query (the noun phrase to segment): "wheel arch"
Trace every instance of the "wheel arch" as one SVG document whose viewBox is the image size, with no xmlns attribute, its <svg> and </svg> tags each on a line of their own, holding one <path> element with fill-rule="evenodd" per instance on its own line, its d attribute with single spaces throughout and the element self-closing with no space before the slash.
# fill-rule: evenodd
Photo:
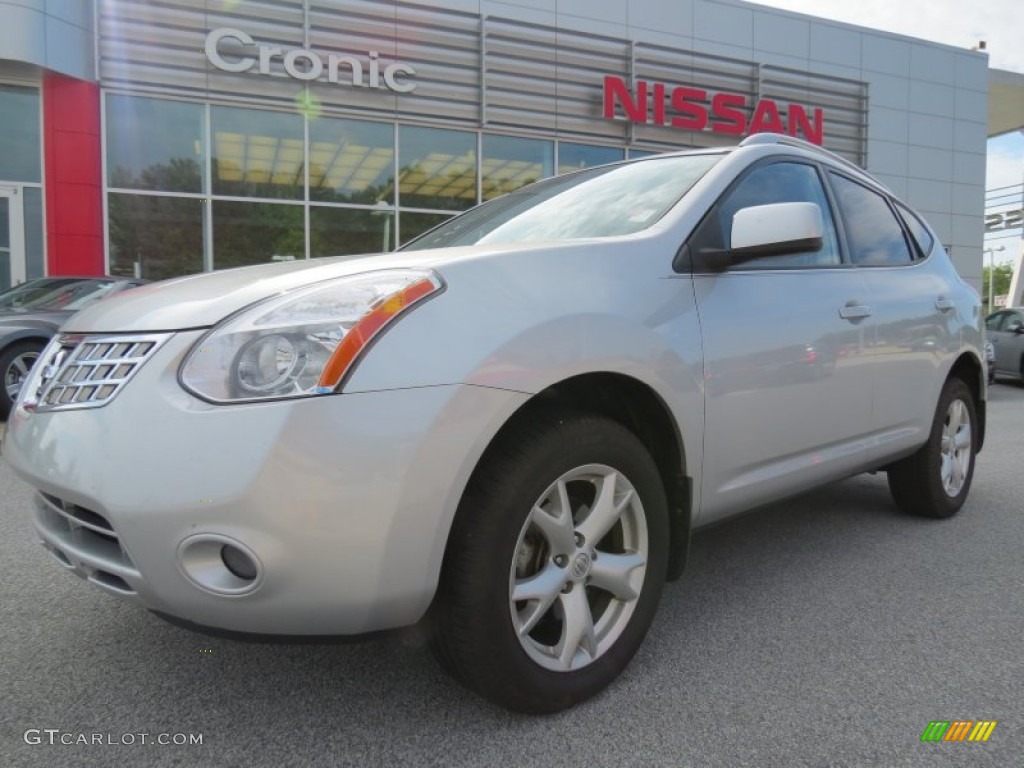
<svg viewBox="0 0 1024 768">
<path fill-rule="evenodd" d="M 573 376 L 548 386 L 519 407 L 494 434 L 477 462 L 474 472 L 487 461 L 490 451 L 499 444 L 507 432 L 521 422 L 543 417 L 544 412 L 577 411 L 601 415 L 616 421 L 636 435 L 649 451 L 661 477 L 669 509 L 671 540 L 667 578 L 674 581 L 681 575 L 686 565 L 692 521 L 692 478 L 687 472 L 685 449 L 678 425 L 666 403 L 650 385 L 624 374 L 608 372 L 593 372 Z"/>
<path fill-rule="evenodd" d="M 985 440 L 987 417 L 987 400 L 985 396 L 987 385 L 986 370 L 980 359 L 970 352 L 966 352 L 957 357 L 946 379 L 959 378 L 968 386 L 974 398 L 976 412 L 978 423 L 976 453 L 980 453 Z"/>
<path fill-rule="evenodd" d="M 53 336 L 41 335 L 37 331 L 26 329 L 24 330 L 15 332 L 6 336 L 0 346 L 0 354 L 2 354 L 15 345 L 28 342 L 38 343 L 41 347 L 45 347 Z"/>
</svg>

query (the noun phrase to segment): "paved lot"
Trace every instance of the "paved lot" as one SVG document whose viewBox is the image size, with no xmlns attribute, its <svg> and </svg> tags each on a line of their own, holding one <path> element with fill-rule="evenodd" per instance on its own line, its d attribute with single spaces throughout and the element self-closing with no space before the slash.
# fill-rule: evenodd
<svg viewBox="0 0 1024 768">
<path fill-rule="evenodd" d="M 567 714 L 537 719 L 510 715 L 461 690 L 442 674 L 415 632 L 355 646 L 279 646 L 243 644 L 195 636 L 104 595 L 59 570 L 36 543 L 27 518 L 28 489 L 0 465 L 0 722 L 0 764 L 7 766 L 648 766 L 1020 766 L 1024 748 L 1024 472 L 1024 386 L 1003 383 L 992 390 L 990 439 L 980 460 L 970 501 L 956 519 L 942 523 L 908 519 L 893 509 L 882 477 L 858 477 L 703 533 L 695 541 L 693 566 L 683 581 L 668 588 L 651 635 L 625 676 L 605 695 Z M 930 720 L 997 719 L 991 742 L 922 744 L 918 739 Z M 26 729 L 58 729 L 65 734 L 136 740 L 134 745 L 71 745 L 25 744 Z M 139 734 L 202 733 L 202 746 L 141 745 Z"/>
</svg>

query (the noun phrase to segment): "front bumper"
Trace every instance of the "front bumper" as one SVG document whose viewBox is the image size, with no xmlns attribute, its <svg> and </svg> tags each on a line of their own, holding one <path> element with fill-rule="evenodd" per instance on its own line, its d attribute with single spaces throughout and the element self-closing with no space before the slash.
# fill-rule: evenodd
<svg viewBox="0 0 1024 768">
<path fill-rule="evenodd" d="M 491 437 L 528 395 L 483 387 L 452 385 L 316 397 L 270 403 L 213 406 L 183 392 L 176 378 L 178 366 L 201 332 L 174 334 L 111 403 L 92 409 L 29 413 L 19 408 L 10 419 L 2 451 L 16 472 L 36 488 L 35 523 L 41 539 L 60 564 L 108 592 L 184 621 L 230 631 L 286 635 L 357 634 L 412 624 L 422 616 L 434 594 L 450 523 L 468 477 Z M 253 588 L 228 594 L 207 587 L 183 559 L 193 540 L 235 541 L 254 556 L 261 570 Z"/>
</svg>

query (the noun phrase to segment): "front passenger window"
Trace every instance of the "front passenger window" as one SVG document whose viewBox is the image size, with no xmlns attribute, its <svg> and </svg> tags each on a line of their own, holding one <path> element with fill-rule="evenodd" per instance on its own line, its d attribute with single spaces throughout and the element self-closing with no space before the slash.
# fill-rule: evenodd
<svg viewBox="0 0 1024 768">
<path fill-rule="evenodd" d="M 729 249 L 733 217 L 742 208 L 778 203 L 799 202 L 813 202 L 821 211 L 823 227 L 823 245 L 817 252 L 789 254 L 753 259 L 740 265 L 738 270 L 789 267 L 812 267 L 838 265 L 841 260 L 831 212 L 817 170 L 812 166 L 800 163 L 780 162 L 756 167 L 744 176 L 720 201 L 698 228 L 691 240 L 691 249 L 698 253 L 704 250 L 719 251 Z"/>
</svg>

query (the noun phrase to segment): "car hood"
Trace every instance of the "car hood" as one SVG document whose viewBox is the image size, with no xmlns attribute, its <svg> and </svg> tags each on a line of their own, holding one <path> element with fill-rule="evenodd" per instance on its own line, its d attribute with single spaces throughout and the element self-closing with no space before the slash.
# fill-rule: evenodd
<svg viewBox="0 0 1024 768">
<path fill-rule="evenodd" d="M 0 316 L 0 328 L 4 329 L 19 328 L 37 328 L 53 330 L 62 325 L 67 319 L 73 315 L 74 311 L 1 311 Z"/>
<path fill-rule="evenodd" d="M 112 296 L 77 313 L 62 330 L 66 332 L 140 332 L 171 331 L 212 326 L 227 316 L 249 305 L 279 293 L 325 280 L 377 270 L 414 267 L 429 268 L 459 259 L 472 258 L 498 251 L 508 251 L 508 247 L 475 246 L 371 255 L 324 258 L 253 266 L 196 275 L 149 284 Z"/>
</svg>

